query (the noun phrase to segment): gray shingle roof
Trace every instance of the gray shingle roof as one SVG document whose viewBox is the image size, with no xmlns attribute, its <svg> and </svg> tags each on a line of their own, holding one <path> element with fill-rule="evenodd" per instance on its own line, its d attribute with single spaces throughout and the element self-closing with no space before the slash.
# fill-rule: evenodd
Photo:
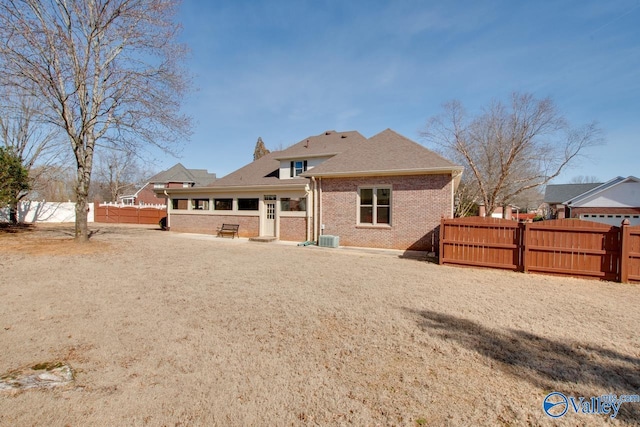
<svg viewBox="0 0 640 427">
<path fill-rule="evenodd" d="M 328 131 L 318 135 L 308 137 L 282 151 L 273 152 L 215 181 L 213 187 L 243 186 L 276 185 L 287 186 L 298 183 L 307 184 L 310 179 L 301 177 L 279 180 L 280 159 L 303 159 L 328 155 L 334 155 L 343 151 L 355 144 L 366 143 L 366 138 L 356 131 L 339 132 Z"/>
<path fill-rule="evenodd" d="M 603 184 L 601 183 L 585 183 L 581 184 L 550 184 L 546 186 L 544 200 L 547 204 L 558 204 L 563 203 L 595 188 Z"/>
<path fill-rule="evenodd" d="M 376 172 L 389 173 L 395 172 L 399 173 L 422 172 L 441 170 L 462 170 L 461 166 L 456 165 L 434 152 L 390 129 L 386 129 L 368 140 L 364 143 L 355 145 L 307 172 L 304 176 L 323 176 L 351 174 L 371 174 Z"/>
<path fill-rule="evenodd" d="M 279 180 L 279 173 L 280 161 L 275 159 L 282 151 L 270 153 L 219 179 L 213 183 L 213 187 L 248 186 L 273 185 L 289 185 L 297 183 L 306 184 L 309 179 L 302 178 L 298 178 L 283 180 Z"/>
<path fill-rule="evenodd" d="M 314 157 L 318 157 L 324 155 L 334 155 L 344 151 L 355 144 L 366 142 L 366 138 L 357 131 L 338 132 L 334 131 L 327 131 L 319 135 L 308 137 L 288 148 L 280 152 L 276 157 L 278 159 L 297 159 Z"/>
<path fill-rule="evenodd" d="M 212 186 L 216 188 L 239 186 L 261 186 L 265 185 L 284 186 L 299 184 L 308 184 L 310 176 L 319 176 L 349 174 L 371 174 L 376 172 L 393 173 L 422 173 L 441 170 L 462 170 L 462 167 L 456 165 L 430 150 L 388 128 L 368 140 L 356 131 L 340 132 L 328 131 L 318 135 L 309 137 L 284 150 L 271 153 L 215 181 Z M 333 156 L 300 177 L 289 179 L 279 179 L 280 160 L 320 157 L 325 156 Z"/>
<path fill-rule="evenodd" d="M 187 169 L 180 163 L 179 163 L 166 170 L 155 175 L 149 179 L 149 183 L 193 183 L 195 187 L 205 186 L 210 184 L 216 180 L 216 173 L 210 173 L 205 169 Z"/>
</svg>

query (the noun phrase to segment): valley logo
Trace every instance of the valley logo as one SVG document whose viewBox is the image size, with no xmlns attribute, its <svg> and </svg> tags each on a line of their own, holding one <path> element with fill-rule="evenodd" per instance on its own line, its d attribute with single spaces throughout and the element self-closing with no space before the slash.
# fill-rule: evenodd
<svg viewBox="0 0 640 427">
<path fill-rule="evenodd" d="M 570 409 L 575 413 L 579 413 L 601 415 L 608 415 L 613 419 L 617 416 L 622 403 L 636 403 L 640 402 L 640 395 L 620 395 L 620 398 L 615 394 L 602 395 L 589 398 L 581 397 L 568 397 L 560 392 L 551 392 L 544 398 L 542 407 L 547 416 L 555 419 L 564 416 Z"/>
</svg>

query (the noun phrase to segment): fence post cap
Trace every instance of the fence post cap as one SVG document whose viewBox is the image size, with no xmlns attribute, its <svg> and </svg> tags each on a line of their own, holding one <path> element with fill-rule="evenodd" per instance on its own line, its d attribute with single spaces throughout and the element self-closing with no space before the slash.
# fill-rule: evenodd
<svg viewBox="0 0 640 427">
<path fill-rule="evenodd" d="M 622 226 L 626 226 L 630 225 L 630 223 L 629 219 L 625 218 L 622 222 L 621 224 Z"/>
</svg>

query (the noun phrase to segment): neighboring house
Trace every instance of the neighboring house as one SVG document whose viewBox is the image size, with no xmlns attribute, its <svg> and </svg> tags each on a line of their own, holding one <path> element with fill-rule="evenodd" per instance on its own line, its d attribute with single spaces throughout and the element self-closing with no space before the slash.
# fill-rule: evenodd
<svg viewBox="0 0 640 427">
<path fill-rule="evenodd" d="M 453 217 L 453 196 L 463 169 L 431 151 L 388 129 L 368 139 L 356 131 L 342 132 L 329 131 L 305 139 L 282 151 L 270 153 L 205 187 L 169 188 L 162 190 L 168 194 L 168 226 L 171 230 L 214 234 L 223 223 L 240 224 L 240 236 L 270 238 L 294 241 L 317 241 L 321 234 L 338 236 L 340 245 L 419 250 L 433 250 L 437 244 L 437 232 L 441 217 Z"/>
<path fill-rule="evenodd" d="M 640 225 L 640 179 L 630 176 L 628 177 L 617 177 L 605 183 L 575 184 L 548 185 L 545 194 L 545 202 L 549 205 L 553 218 L 576 218 L 619 226 L 624 219 L 629 219 L 631 225 Z"/>
<path fill-rule="evenodd" d="M 490 217 L 495 218 L 502 218 L 510 220 L 514 220 L 520 222 L 533 222 L 533 220 L 538 214 L 535 212 L 521 213 L 519 207 L 511 205 L 507 205 L 506 207 L 500 206 L 496 207 Z M 484 204 L 480 204 L 478 216 L 486 217 L 486 210 Z"/>
<path fill-rule="evenodd" d="M 186 188 L 207 186 L 216 180 L 216 173 L 210 173 L 204 169 L 187 169 L 180 162 L 169 169 L 159 173 L 150 178 L 146 184 L 137 190 L 134 194 L 122 196 L 118 200 L 125 204 L 134 205 L 166 204 L 166 196 L 161 192 L 157 192 L 153 190 L 173 188 Z"/>
</svg>

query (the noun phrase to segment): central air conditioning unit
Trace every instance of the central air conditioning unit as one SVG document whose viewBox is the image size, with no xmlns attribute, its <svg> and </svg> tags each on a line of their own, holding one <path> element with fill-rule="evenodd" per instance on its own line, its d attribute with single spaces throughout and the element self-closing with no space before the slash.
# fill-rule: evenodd
<svg viewBox="0 0 640 427">
<path fill-rule="evenodd" d="M 323 247 L 337 248 L 339 245 L 339 236 L 327 235 L 323 235 L 319 236 L 318 246 Z"/>
</svg>

